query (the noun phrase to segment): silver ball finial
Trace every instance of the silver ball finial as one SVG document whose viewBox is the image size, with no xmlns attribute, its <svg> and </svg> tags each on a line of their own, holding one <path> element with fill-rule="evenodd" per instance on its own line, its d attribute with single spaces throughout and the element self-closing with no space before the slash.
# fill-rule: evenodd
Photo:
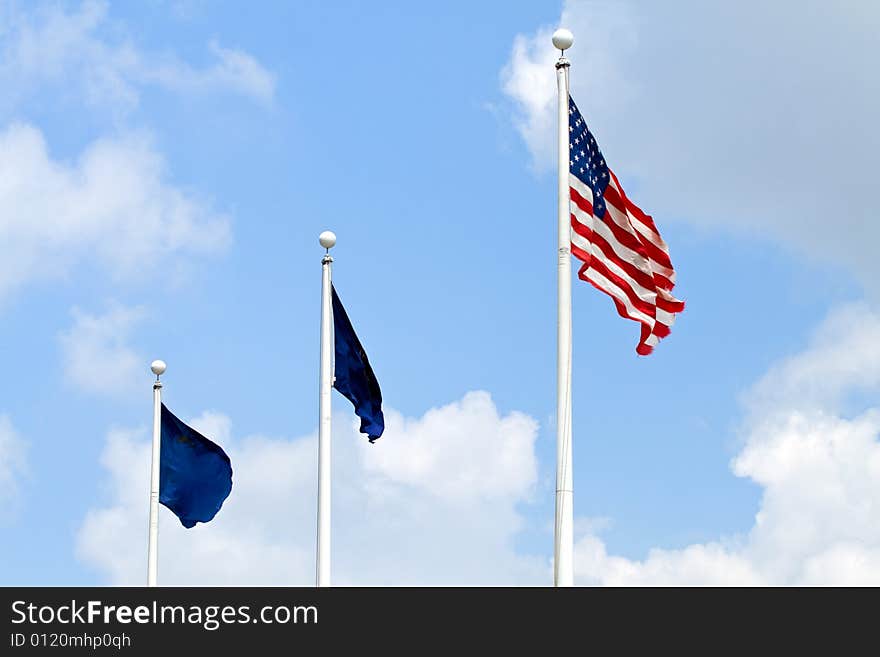
<svg viewBox="0 0 880 657">
<path fill-rule="evenodd" d="M 322 247 L 329 250 L 331 248 L 336 244 L 337 238 L 334 232 L 327 230 L 329 231 L 323 231 L 319 236 L 319 242 Z"/>
<path fill-rule="evenodd" d="M 162 375 L 166 371 L 167 367 L 165 362 L 161 360 L 155 360 L 151 363 L 150 368 L 151 370 L 157 377 Z"/>
<path fill-rule="evenodd" d="M 559 50 L 564 51 L 568 49 L 572 46 L 574 39 L 572 32 L 564 28 L 559 28 L 552 34 L 552 42 L 555 48 Z"/>
</svg>

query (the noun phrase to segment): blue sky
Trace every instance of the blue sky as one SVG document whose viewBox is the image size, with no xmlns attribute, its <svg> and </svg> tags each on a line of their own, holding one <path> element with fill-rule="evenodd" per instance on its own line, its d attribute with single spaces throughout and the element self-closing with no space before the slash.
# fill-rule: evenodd
<svg viewBox="0 0 880 657">
<path fill-rule="evenodd" d="M 878 91 L 868 68 L 878 13 L 852 4 L 835 18 L 785 2 L 754 27 L 748 9 L 689 9 L 674 2 L 663 14 L 648 3 L 451 3 L 430 10 L 415 3 L 266 3 L 248 12 L 237 3 L 152 2 L 138 4 L 0 3 L 0 82 L 8 91 L 0 101 L 0 233 L 11 255 L 0 271 L 0 347 L 6 373 L 0 412 L 0 583 L 30 585 L 140 583 L 145 567 L 147 436 L 151 398 L 150 359 L 167 360 L 165 402 L 227 447 L 241 475 L 217 521 L 186 533 L 163 508 L 160 580 L 166 583 L 311 583 L 312 563 L 321 229 L 338 233 L 333 280 L 376 370 L 392 420 L 386 437 L 368 450 L 352 427 L 350 407 L 335 396 L 334 577 L 348 583 L 549 583 L 555 462 L 555 192 L 546 89 L 554 84 L 549 32 L 562 22 L 573 30 L 572 93 L 631 197 L 653 214 L 672 252 L 687 310 L 653 356 L 636 357 L 637 326 L 618 317 L 608 299 L 584 283 L 573 283 L 576 572 L 580 583 L 850 582 L 880 578 L 880 537 L 864 528 L 880 509 L 872 396 L 880 378 L 872 331 L 880 337 L 869 197 Z M 813 499 L 804 482 L 839 482 L 865 482 L 870 492 Z M 815 85 L 845 86 L 847 106 L 810 95 Z M 821 186 L 834 189 L 836 229 L 828 236 Z M 836 46 L 816 72 L 816 32 Z M 855 499 L 868 500 L 866 514 L 840 524 Z M 771 45 L 765 32 L 785 21 L 792 32 Z M 811 535 L 797 550 L 781 538 Z M 777 558 L 800 564 L 780 574 Z M 818 379 L 815 404 L 801 406 Z"/>
</svg>

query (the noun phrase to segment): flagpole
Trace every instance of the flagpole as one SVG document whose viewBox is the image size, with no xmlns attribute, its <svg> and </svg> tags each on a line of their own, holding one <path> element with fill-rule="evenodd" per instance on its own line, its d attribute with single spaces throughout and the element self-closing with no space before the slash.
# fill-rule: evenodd
<svg viewBox="0 0 880 657">
<path fill-rule="evenodd" d="M 156 376 L 156 380 L 153 385 L 153 420 L 152 453 L 150 494 L 149 526 L 148 551 L 148 573 L 147 580 L 148 586 L 153 587 L 157 586 L 158 554 L 158 524 L 160 477 L 161 429 L 161 394 L 162 384 L 159 377 L 166 371 L 166 363 L 161 360 L 154 360 L 151 364 L 151 370 Z"/>
<path fill-rule="evenodd" d="M 323 231 L 319 237 L 319 243 L 326 251 L 322 259 L 321 335 L 320 340 L 319 434 L 318 463 L 318 499 L 316 565 L 316 587 L 330 587 L 331 515 L 331 390 L 333 382 L 332 360 L 333 350 L 332 336 L 333 326 L 331 306 L 331 264 L 333 260 L 328 251 L 336 244 L 336 235 L 330 231 Z"/>
<path fill-rule="evenodd" d="M 573 36 L 568 30 L 558 29 L 552 36 L 553 45 L 561 51 L 556 66 L 558 93 L 558 313 L 557 336 L 557 463 L 554 540 L 554 586 L 573 586 L 573 510 L 571 380 L 572 341 L 571 300 L 571 251 L 569 193 L 569 133 L 568 129 L 569 93 L 569 63 L 563 52 L 573 44 Z"/>
</svg>

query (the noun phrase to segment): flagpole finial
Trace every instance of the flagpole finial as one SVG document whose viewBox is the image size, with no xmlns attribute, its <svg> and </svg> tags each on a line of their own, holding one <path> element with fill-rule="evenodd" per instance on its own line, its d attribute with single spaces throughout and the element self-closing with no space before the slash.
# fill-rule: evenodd
<svg viewBox="0 0 880 657">
<path fill-rule="evenodd" d="M 150 367 L 151 371 L 158 377 L 162 375 L 166 371 L 167 367 L 165 362 L 159 359 L 152 361 Z"/>
<path fill-rule="evenodd" d="M 574 38 L 572 32 L 564 28 L 559 28 L 552 34 L 552 43 L 557 49 L 563 52 L 568 49 L 573 45 Z"/>
<path fill-rule="evenodd" d="M 336 235 L 331 231 L 327 230 L 322 232 L 319 236 L 319 242 L 322 247 L 328 250 L 334 246 L 335 246 L 337 239 Z"/>
</svg>

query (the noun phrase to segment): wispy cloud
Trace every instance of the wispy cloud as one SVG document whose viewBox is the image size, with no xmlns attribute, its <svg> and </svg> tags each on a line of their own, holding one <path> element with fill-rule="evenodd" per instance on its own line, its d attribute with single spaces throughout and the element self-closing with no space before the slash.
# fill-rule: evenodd
<svg viewBox="0 0 880 657">
<path fill-rule="evenodd" d="M 19 500 L 21 479 L 25 471 L 26 465 L 26 443 L 15 430 L 8 415 L 0 413 L 0 520 L 4 519 L 9 511 L 15 509 Z"/>
<path fill-rule="evenodd" d="M 142 49 L 127 33 L 124 27 L 110 19 L 107 2 L 88 0 L 71 11 L 54 4 L 27 11 L 10 8 L 7 28 L 0 36 L 0 78 L 8 102 L 31 93 L 45 85 L 63 85 L 63 98 L 78 93 L 88 105 L 108 107 L 115 111 L 128 111 L 138 106 L 142 87 L 155 86 L 184 94 L 229 93 L 239 95 L 268 104 L 274 99 L 275 77 L 252 55 L 238 48 L 223 47 L 215 40 L 206 45 L 214 61 L 204 68 L 193 67 L 170 51 L 155 52 Z"/>
<path fill-rule="evenodd" d="M 146 360 L 138 355 L 129 344 L 130 334 L 146 314 L 142 307 L 130 308 L 115 304 L 106 312 L 99 315 L 88 314 L 77 308 L 72 309 L 73 325 L 59 336 L 65 378 L 82 391 L 114 396 L 126 395 L 135 389 L 139 380 L 143 382 L 146 371 Z"/>
</svg>

